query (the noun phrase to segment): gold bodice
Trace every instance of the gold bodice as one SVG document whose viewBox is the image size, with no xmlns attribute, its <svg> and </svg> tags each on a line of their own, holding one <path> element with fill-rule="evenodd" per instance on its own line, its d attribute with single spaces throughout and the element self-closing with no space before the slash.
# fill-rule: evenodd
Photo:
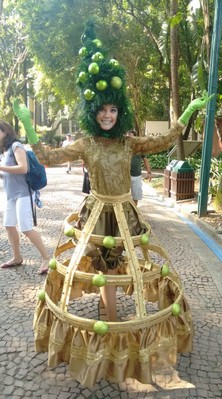
<svg viewBox="0 0 222 399">
<path fill-rule="evenodd" d="M 57 149 L 49 150 L 40 143 L 32 146 L 40 162 L 47 165 L 60 164 L 69 161 L 74 161 L 79 159 L 83 160 L 88 170 L 92 189 L 101 195 L 112 196 L 121 195 L 130 192 L 130 167 L 132 154 L 146 154 L 158 152 L 166 149 L 175 142 L 176 139 L 184 128 L 178 123 L 163 135 L 143 137 L 131 137 L 119 139 L 111 139 L 100 137 L 96 137 L 86 136 L 75 141 L 72 145 Z"/>
</svg>

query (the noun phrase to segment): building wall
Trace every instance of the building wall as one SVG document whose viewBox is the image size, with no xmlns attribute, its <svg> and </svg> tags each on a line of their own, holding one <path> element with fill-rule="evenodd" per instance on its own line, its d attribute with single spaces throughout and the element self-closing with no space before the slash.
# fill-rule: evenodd
<svg viewBox="0 0 222 399">
<path fill-rule="evenodd" d="M 145 135 L 154 134 L 160 133 L 161 134 L 166 132 L 169 128 L 169 121 L 146 121 L 145 130 Z"/>
</svg>

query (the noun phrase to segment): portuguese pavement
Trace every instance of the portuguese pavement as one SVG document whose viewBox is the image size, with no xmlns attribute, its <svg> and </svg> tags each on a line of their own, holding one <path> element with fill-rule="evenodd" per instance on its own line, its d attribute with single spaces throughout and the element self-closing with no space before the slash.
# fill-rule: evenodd
<svg viewBox="0 0 222 399">
<path fill-rule="evenodd" d="M 184 291 L 190 305 L 193 317 L 195 333 L 192 353 L 179 355 L 176 367 L 162 370 L 153 375 L 153 384 L 144 385 L 133 379 L 128 379 L 120 384 L 114 384 L 104 380 L 99 381 L 92 389 L 85 388 L 69 376 L 68 366 L 64 363 L 53 369 L 47 367 L 47 353 L 35 353 L 32 325 L 38 289 L 43 287 L 45 276 L 39 276 L 36 272 L 40 264 L 39 254 L 25 238 L 21 238 L 22 253 L 24 260 L 23 266 L 0 270 L 0 399 L 26 399 L 30 398 L 49 399 L 145 399 L 222 398 L 222 262 L 206 243 L 198 236 L 173 208 L 160 201 L 148 184 L 144 184 L 144 195 L 139 204 L 140 209 L 151 225 L 152 230 L 169 254 L 174 268 L 180 275 L 184 287 Z M 74 163 L 71 174 L 66 174 L 66 166 L 47 168 L 48 185 L 42 192 L 43 208 L 38 211 L 38 229 L 51 255 L 58 239 L 64 218 L 75 208 L 80 205 L 84 197 L 81 191 L 83 177 L 81 163 Z M 11 254 L 5 231 L 2 225 L 4 198 L 1 180 L 0 182 L 0 263 L 8 260 Z"/>
</svg>

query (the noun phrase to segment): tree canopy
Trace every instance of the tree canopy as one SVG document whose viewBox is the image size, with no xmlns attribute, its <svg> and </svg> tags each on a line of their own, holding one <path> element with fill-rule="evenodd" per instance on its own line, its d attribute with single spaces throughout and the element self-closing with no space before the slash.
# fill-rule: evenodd
<svg viewBox="0 0 222 399">
<path fill-rule="evenodd" d="M 76 90 L 76 68 L 78 60 L 78 52 L 81 45 L 81 35 L 90 16 L 94 21 L 98 38 L 102 40 L 111 57 L 116 57 L 126 69 L 129 95 L 134 107 L 137 125 L 142 127 L 146 119 L 159 120 L 169 120 L 169 108 L 171 96 L 171 59 L 170 27 L 177 26 L 179 51 L 178 70 L 178 85 L 180 103 L 177 108 L 181 111 L 185 107 L 193 96 L 198 95 L 207 84 L 209 68 L 209 49 L 212 31 L 212 22 L 214 7 L 214 0 L 201 0 L 197 8 L 197 1 L 184 0 L 178 1 L 178 9 L 174 16 L 170 14 L 170 2 L 166 0 L 154 0 L 150 1 L 140 0 L 43 0 L 39 2 L 32 0 L 6 0 L 2 3 L 0 37 L 1 50 L 0 91 L 0 100 L 1 118 L 12 119 L 11 102 L 13 97 L 20 96 L 25 100 L 30 91 L 38 100 L 46 101 L 51 120 L 59 110 L 67 107 L 74 113 L 78 97 Z M 220 57 L 220 70 L 222 65 Z"/>
</svg>

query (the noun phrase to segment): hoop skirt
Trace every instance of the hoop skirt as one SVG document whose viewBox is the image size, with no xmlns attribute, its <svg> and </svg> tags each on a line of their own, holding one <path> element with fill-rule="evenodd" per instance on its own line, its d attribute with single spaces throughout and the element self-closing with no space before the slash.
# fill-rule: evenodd
<svg viewBox="0 0 222 399">
<path fill-rule="evenodd" d="M 91 387 L 102 378 L 119 383 L 129 377 L 134 378 L 143 383 L 152 383 L 152 370 L 175 365 L 178 352 L 188 352 L 192 350 L 193 325 L 188 304 L 184 296 L 179 276 L 173 271 L 167 254 L 151 231 L 150 226 L 134 204 L 129 193 L 130 184 L 129 165 L 132 151 L 129 145 L 125 142 L 118 146 L 114 142 L 104 145 L 103 140 L 99 143 L 89 139 L 81 155 L 90 173 L 92 192 L 86 199 L 81 209 L 70 214 L 65 221 L 54 254 L 56 261 L 55 270 L 49 270 L 44 286 L 45 297 L 38 300 L 34 321 L 35 346 L 36 352 L 48 352 L 48 365 L 53 368 L 62 362 L 68 362 L 70 374 L 83 385 Z M 105 284 L 117 286 L 117 294 L 113 301 L 117 300 L 118 320 L 114 322 L 101 322 L 106 328 L 105 332 L 95 330 L 95 324 L 100 318 L 99 306 L 100 302 L 100 289 L 94 284 L 93 275 L 103 273 L 105 277 Z M 106 248 L 103 241 L 105 236 L 114 236 L 115 247 Z M 50 156 L 67 160 L 67 154 L 62 157 L 58 149 Z M 108 184 L 112 179 L 114 183 L 107 186 L 107 173 L 112 175 L 108 179 Z M 40 147 L 42 161 L 46 158 Z M 113 169 L 110 173 L 110 163 L 112 159 Z M 116 270 L 114 275 L 109 273 L 110 269 Z M 52 159 L 47 161 L 52 164 Z"/>
</svg>

